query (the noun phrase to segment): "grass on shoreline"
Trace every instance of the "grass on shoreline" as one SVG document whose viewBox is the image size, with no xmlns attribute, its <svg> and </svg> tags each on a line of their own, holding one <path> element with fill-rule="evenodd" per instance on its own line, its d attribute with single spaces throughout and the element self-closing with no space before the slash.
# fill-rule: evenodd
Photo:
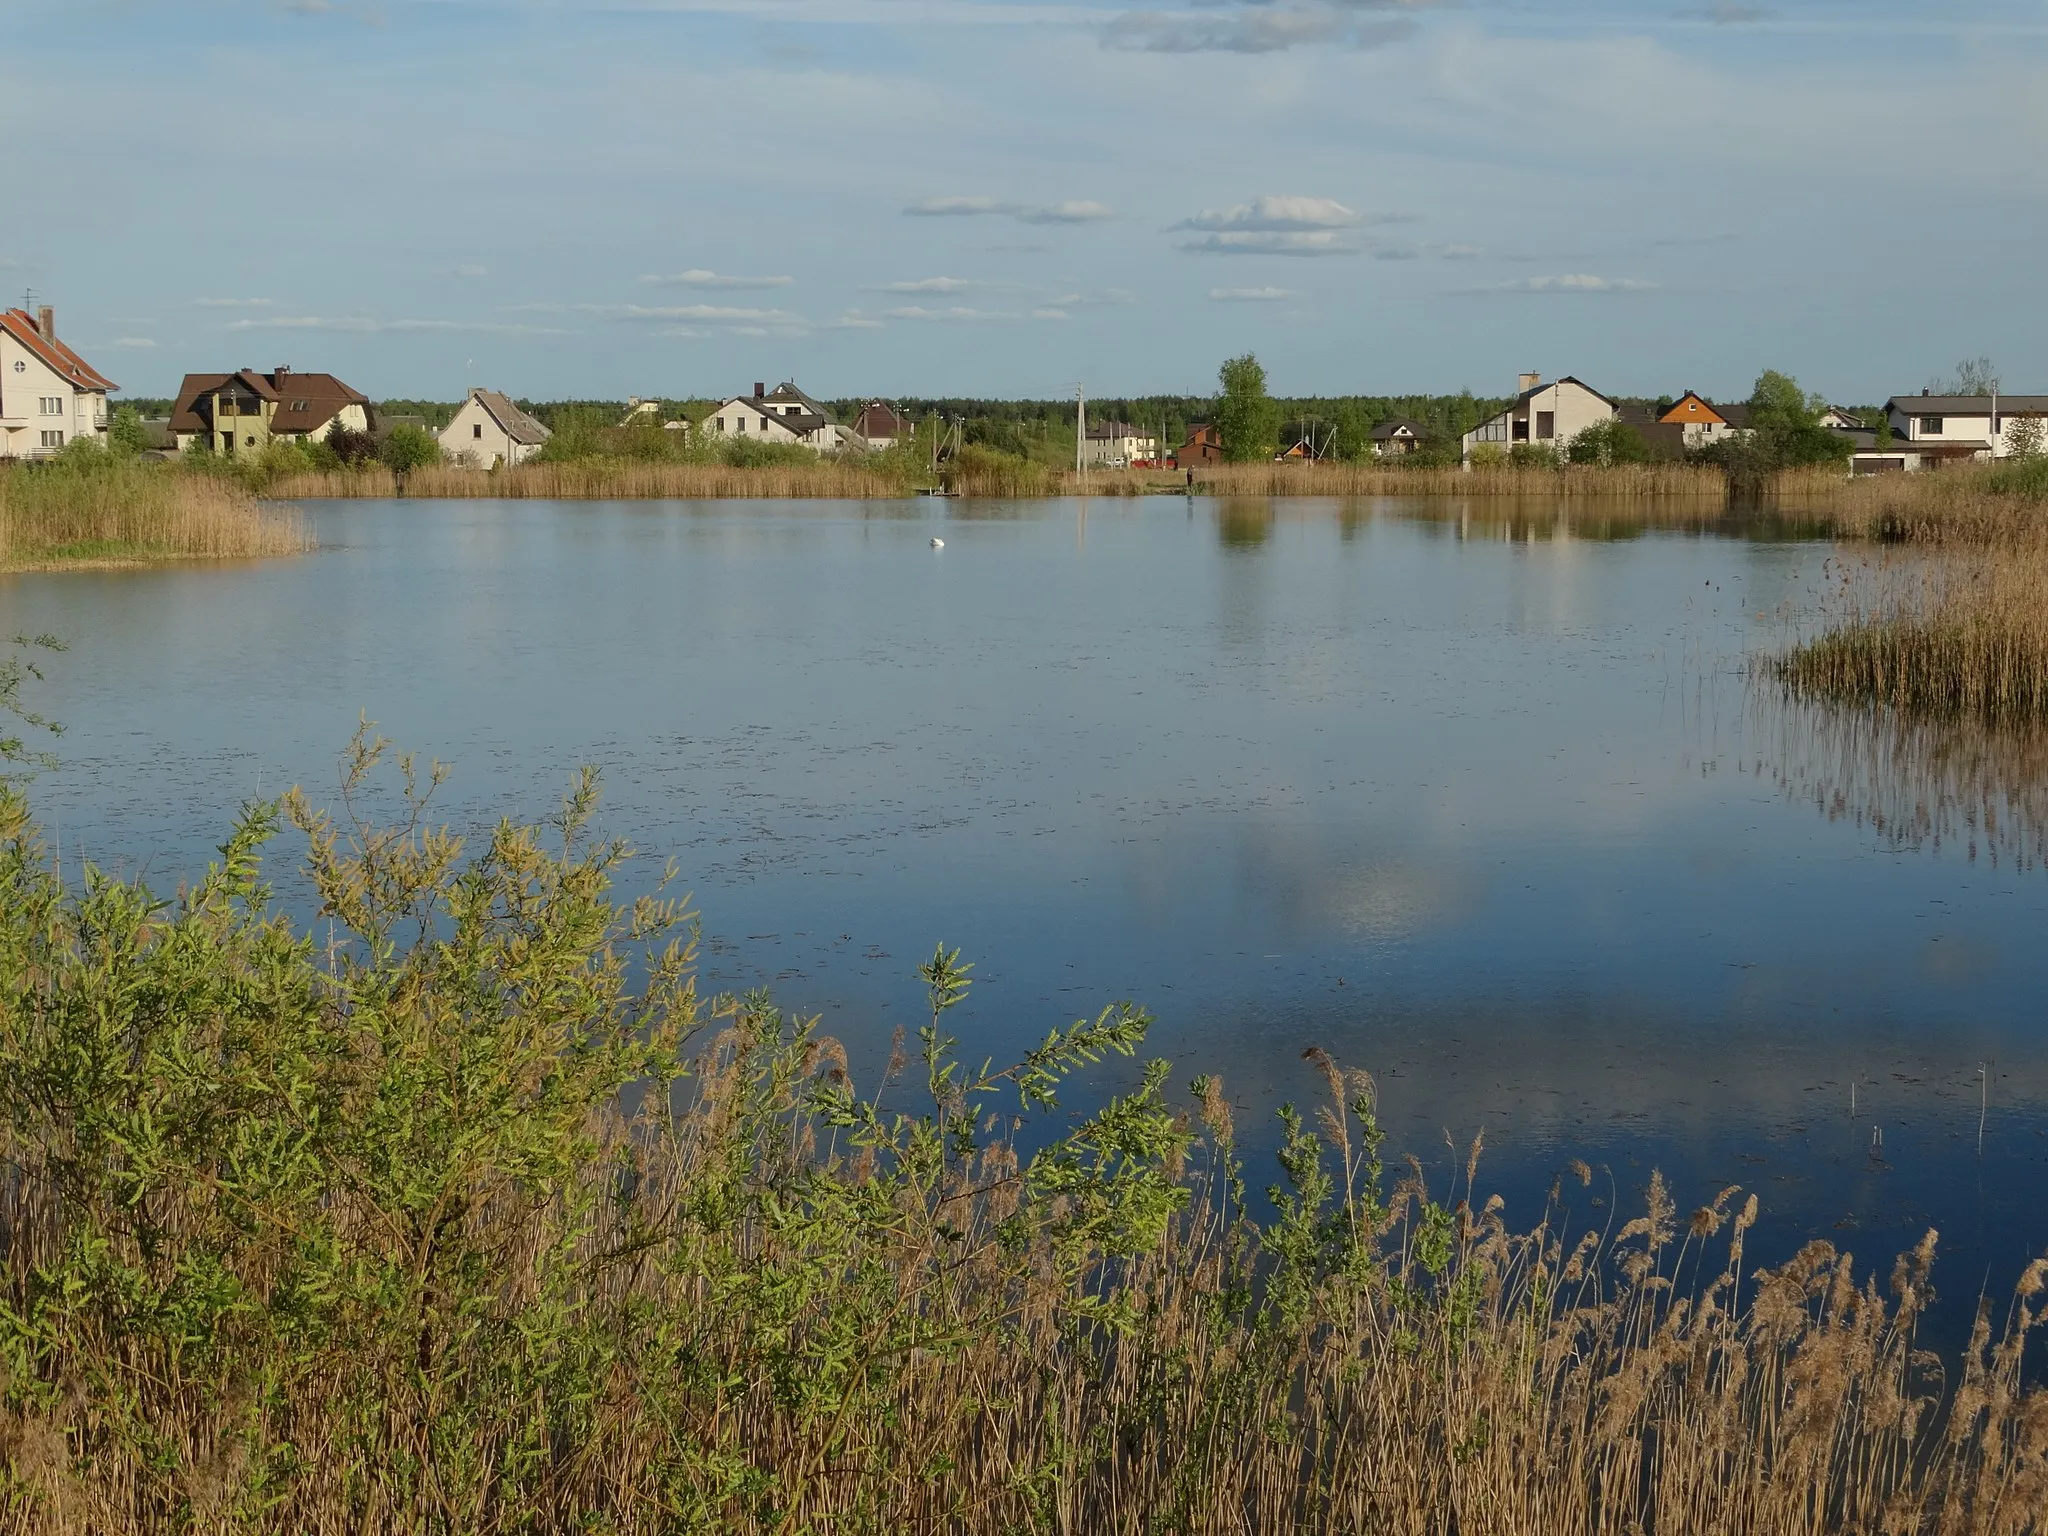
<svg viewBox="0 0 2048 1536">
<path fill-rule="evenodd" d="M 1653 1174 L 1633 1221 L 1579 1232 L 1552 1209 L 1519 1230 L 1476 1187 L 1479 1146 L 1448 1190 L 1384 1167 L 1372 1080 L 1311 1052 L 1329 1099 L 1310 1119 L 1286 1112 L 1274 1216 L 1253 1218 L 1223 1084 L 1206 1076 L 1173 1093 L 1162 1062 L 1086 1116 L 1059 1103 L 1090 1063 L 1142 1052 L 1148 1020 L 1127 1004 L 1057 1029 L 1012 1068 L 972 1067 L 948 1035 L 972 977 L 942 949 L 923 970 L 931 1020 L 863 1095 L 838 1045 L 764 996 L 700 997 L 684 909 L 656 898 L 614 903 L 623 849 L 588 838 L 595 785 L 580 782 L 552 831 L 500 824 L 474 852 L 434 827 L 411 765 L 395 828 L 368 820 L 381 752 L 358 742 L 335 820 L 298 798 L 251 810 L 208 875 L 165 905 L 120 879 L 62 884 L 16 795 L 0 804 L 0 1274 L 0 1532 L 491 1530 L 729 1533 L 1483 1531 L 1495 1536 L 1742 1530 L 1755 1536 L 1849 1530 L 2026 1536 L 2048 1505 L 2048 1394 L 2024 1384 L 2048 1289 L 2043 1259 L 1946 1366 L 1914 1346 L 1936 1249 L 1934 1233 L 1879 1281 L 1823 1242 L 1776 1270 L 1744 1268 L 1756 1197 L 1723 1189 L 1687 1216 Z M 271 909 L 259 858 L 280 819 L 298 827 L 331 934 L 305 932 Z"/>
<path fill-rule="evenodd" d="M 293 554 L 312 547 L 297 509 L 265 504 L 236 484 L 162 465 L 119 460 L 103 455 L 47 465 L 0 465 L 0 570 L 105 566 L 196 559 L 229 559 Z"/>
</svg>

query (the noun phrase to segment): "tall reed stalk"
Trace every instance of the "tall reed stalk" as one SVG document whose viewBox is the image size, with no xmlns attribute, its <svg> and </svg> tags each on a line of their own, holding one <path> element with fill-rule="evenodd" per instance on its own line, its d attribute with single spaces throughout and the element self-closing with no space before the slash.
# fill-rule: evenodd
<svg viewBox="0 0 2048 1536">
<path fill-rule="evenodd" d="M 863 1094 L 839 1045 L 761 996 L 701 997 L 681 905 L 611 899 L 624 849 L 589 839 L 595 783 L 580 782 L 551 832 L 500 824 L 474 853 L 428 819 L 429 777 L 405 765 L 406 813 L 390 828 L 357 813 L 382 754 L 367 740 L 352 751 L 338 821 L 297 797 L 249 812 L 210 871 L 168 904 L 115 877 L 62 883 L 17 796 L 0 796 L 0 1350 L 0 1532 L 485 1531 L 1352 1533 L 1896 1532 L 2025 1536 L 2048 1509 L 2048 1396 L 2025 1379 L 2048 1288 L 2048 1259 L 2034 1263 L 1949 1370 L 1915 1347 L 1936 1248 L 1932 1233 L 1880 1283 L 1824 1242 L 1777 1269 L 1744 1268 L 1757 1197 L 1726 1188 L 1686 1216 L 1655 1174 L 1620 1230 L 1574 1230 L 1556 1205 L 1519 1231 L 1476 1188 L 1479 1146 L 1447 1190 L 1385 1171 L 1372 1080 L 1312 1052 L 1330 1098 L 1311 1120 L 1285 1111 L 1273 1216 L 1254 1219 L 1222 1083 L 1197 1077 L 1177 1100 L 1158 1062 L 1091 1113 L 1069 1117 L 1061 1097 L 1092 1061 L 1141 1052 L 1149 1020 L 1126 1004 L 1059 1028 L 1008 1069 L 969 1066 L 946 1031 L 973 978 L 942 948 L 922 970 L 930 1018 Z M 259 859 L 281 817 L 300 829 L 324 916 L 317 936 L 271 908 Z"/>
<path fill-rule="evenodd" d="M 53 565 L 110 564 L 194 558 L 237 558 L 291 554 L 310 548 L 311 540 L 296 508 L 263 504 L 241 487 L 214 477 L 189 474 L 172 465 L 118 461 L 102 455 L 88 463 L 0 466 L 0 570 Z"/>
<path fill-rule="evenodd" d="M 297 499 L 387 497 L 581 500 L 600 499 L 891 499 L 910 494 L 911 487 L 894 471 L 863 468 L 860 461 L 819 460 L 816 464 L 739 466 L 711 463 L 674 463 L 603 460 L 524 464 L 498 472 L 437 465 L 414 471 L 401 479 L 382 468 L 298 475 L 279 482 L 272 494 Z"/>
<path fill-rule="evenodd" d="M 1410 468 L 1373 463 L 1271 463 L 1205 466 L 1195 471 L 1196 488 L 1208 494 L 1231 495 L 1375 496 L 1455 496 L 1539 500 L 1601 498 L 1686 501 L 1720 505 L 1727 501 L 1727 480 L 1718 467 L 1682 464 L 1540 467 L 1484 466 L 1466 470 L 1453 467 Z"/>
</svg>

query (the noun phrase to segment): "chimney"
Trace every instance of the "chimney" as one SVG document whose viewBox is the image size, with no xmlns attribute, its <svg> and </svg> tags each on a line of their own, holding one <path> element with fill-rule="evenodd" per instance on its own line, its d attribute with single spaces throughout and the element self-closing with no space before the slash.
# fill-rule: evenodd
<svg viewBox="0 0 2048 1536">
<path fill-rule="evenodd" d="M 280 365 L 275 369 L 273 379 L 280 384 L 291 375 L 291 368 L 287 365 Z"/>
<path fill-rule="evenodd" d="M 1525 393 L 1539 387 L 1542 382 L 1542 375 L 1537 372 L 1524 372 L 1518 375 L 1518 393 Z"/>
<path fill-rule="evenodd" d="M 54 310 L 52 306 L 44 305 L 39 308 L 38 331 L 42 338 L 46 341 L 55 341 L 54 318 Z"/>
<path fill-rule="evenodd" d="M 753 395 L 755 399 L 759 399 L 763 397 L 765 393 L 765 387 L 764 383 L 756 381 L 753 386 Z"/>
<path fill-rule="evenodd" d="M 1922 393 L 1923 397 L 1929 397 L 1931 394 L 1931 389 L 1924 387 Z"/>
</svg>

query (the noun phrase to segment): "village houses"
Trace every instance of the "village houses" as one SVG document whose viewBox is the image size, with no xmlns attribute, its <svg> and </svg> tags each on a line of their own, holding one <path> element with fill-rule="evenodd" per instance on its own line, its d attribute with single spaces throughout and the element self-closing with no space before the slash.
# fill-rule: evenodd
<svg viewBox="0 0 2048 1536">
<path fill-rule="evenodd" d="M 100 374 L 56 336 L 53 307 L 44 304 L 32 316 L 26 309 L 9 309 L 0 315 L 0 459 L 32 459 L 50 456 L 81 437 L 104 443 L 108 427 L 107 395 L 120 387 Z"/>
<path fill-rule="evenodd" d="M 834 423 L 825 407 L 787 380 L 771 391 L 757 381 L 750 396 L 733 397 L 718 405 L 702 420 L 699 430 L 714 439 L 749 439 L 763 442 L 799 445 L 820 453 L 851 449 L 862 452 L 870 445 L 854 430 Z"/>
<path fill-rule="evenodd" d="M 260 452 L 272 439 L 306 444 L 324 441 L 338 427 L 367 434 L 376 430 L 376 411 L 368 397 L 327 373 L 298 373 L 283 365 L 267 375 L 246 369 L 231 373 L 185 374 L 171 414 L 169 428 L 179 452 L 200 444 L 223 456 Z"/>
<path fill-rule="evenodd" d="M 866 402 L 854 422 L 852 429 L 872 450 L 885 450 L 910 439 L 914 432 L 912 425 L 893 404 L 879 399 Z"/>
<path fill-rule="evenodd" d="M 2040 451 L 2044 419 L 2048 417 L 2048 395 L 1937 395 L 1925 389 L 1919 395 L 1895 396 L 1887 403 L 1886 414 L 1892 437 L 1889 453 L 1902 461 L 1886 468 L 1931 468 L 1948 461 L 2007 458 L 2031 439 L 2032 451 Z"/>
<path fill-rule="evenodd" d="M 1396 458 L 1419 451 L 1428 442 L 1429 430 L 1421 423 L 1405 417 L 1387 420 L 1374 427 L 1370 435 L 1371 450 L 1377 458 Z"/>
<path fill-rule="evenodd" d="M 501 392 L 471 387 L 464 402 L 437 440 L 445 457 L 455 463 L 486 469 L 515 466 L 536 454 L 550 436 L 549 429 L 522 410 Z"/>
<path fill-rule="evenodd" d="M 1544 384 L 1539 373 L 1524 373 L 1519 376 L 1517 396 L 1508 407 L 1463 436 L 1462 461 L 1469 467 L 1477 454 L 1496 451 L 1504 455 L 1520 444 L 1558 449 L 1588 427 L 1616 420 L 1616 403 L 1569 375 L 1551 384 Z"/>
</svg>

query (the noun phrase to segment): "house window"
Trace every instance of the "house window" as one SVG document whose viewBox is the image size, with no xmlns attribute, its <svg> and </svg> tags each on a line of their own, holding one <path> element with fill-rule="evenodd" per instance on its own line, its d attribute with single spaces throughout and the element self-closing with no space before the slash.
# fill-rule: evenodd
<svg viewBox="0 0 2048 1536">
<path fill-rule="evenodd" d="M 1944 430 L 1944 417 L 1937 415 L 1930 415 L 1920 418 L 1922 435 L 1942 435 Z"/>
<path fill-rule="evenodd" d="M 64 414 L 64 402 L 62 397 L 41 397 L 40 402 L 41 414 L 53 416 Z"/>
<path fill-rule="evenodd" d="M 1549 440 L 1555 436 L 1555 412 L 1539 411 L 1536 415 L 1536 436 L 1538 440 Z"/>
<path fill-rule="evenodd" d="M 297 412 L 303 412 L 309 410 L 309 402 L 302 400 L 296 400 L 291 403 L 290 410 Z"/>
<path fill-rule="evenodd" d="M 743 433 L 746 431 L 747 425 L 746 419 L 743 416 L 737 419 L 737 431 Z"/>
<path fill-rule="evenodd" d="M 473 424 L 472 432 L 474 440 L 481 440 L 483 436 L 483 431 L 481 423 Z"/>
<path fill-rule="evenodd" d="M 61 448 L 64 443 L 64 433 L 60 430 L 45 430 L 40 433 L 40 442 L 42 447 L 48 449 Z"/>
</svg>

